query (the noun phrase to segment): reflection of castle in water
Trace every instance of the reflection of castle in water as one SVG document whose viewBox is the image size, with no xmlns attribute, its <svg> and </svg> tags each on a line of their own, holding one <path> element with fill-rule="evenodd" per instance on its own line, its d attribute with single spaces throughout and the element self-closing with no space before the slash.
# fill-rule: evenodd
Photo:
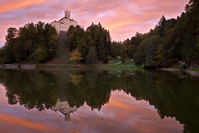
<svg viewBox="0 0 199 133">
<path fill-rule="evenodd" d="M 72 107 L 70 107 L 67 101 L 60 101 L 60 100 L 59 98 L 56 104 L 56 105 L 51 108 L 52 110 L 61 112 L 64 116 L 65 114 L 65 120 L 67 121 L 71 121 L 70 114 L 71 113 L 77 110 L 76 106 Z"/>
</svg>

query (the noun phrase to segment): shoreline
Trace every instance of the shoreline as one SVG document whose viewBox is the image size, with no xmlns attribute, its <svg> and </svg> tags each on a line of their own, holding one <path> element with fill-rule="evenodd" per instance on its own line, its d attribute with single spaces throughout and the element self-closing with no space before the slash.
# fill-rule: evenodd
<svg viewBox="0 0 199 133">
<path fill-rule="evenodd" d="M 57 70 L 70 69 L 93 69 L 110 70 L 118 70 L 116 69 L 123 70 L 145 70 L 144 67 L 128 66 L 122 65 L 124 66 L 108 65 L 80 65 L 58 64 L 25 64 L 2 64 L 4 65 L 0 65 L 0 69 L 7 69 L 24 70 L 44 70 L 53 69 Z M 193 71 L 195 70 L 185 69 L 167 68 L 155 68 L 154 70 L 168 71 L 173 72 L 185 72 L 193 76 L 199 77 L 199 72 Z"/>
<path fill-rule="evenodd" d="M 168 71 L 173 72 L 178 72 L 176 71 L 181 72 L 185 72 L 193 76 L 199 77 L 199 72 L 195 72 L 194 70 L 186 69 L 182 69 L 168 68 L 158 68 L 154 70 Z"/>
</svg>

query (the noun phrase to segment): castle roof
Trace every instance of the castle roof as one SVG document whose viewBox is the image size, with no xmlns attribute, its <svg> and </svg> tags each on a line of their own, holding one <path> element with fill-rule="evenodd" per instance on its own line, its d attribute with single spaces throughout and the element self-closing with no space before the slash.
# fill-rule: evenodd
<svg viewBox="0 0 199 133">
<path fill-rule="evenodd" d="M 62 18 L 57 22 L 59 22 L 64 19 L 69 19 L 71 21 L 77 22 L 76 21 L 67 17 L 64 17 Z"/>
</svg>

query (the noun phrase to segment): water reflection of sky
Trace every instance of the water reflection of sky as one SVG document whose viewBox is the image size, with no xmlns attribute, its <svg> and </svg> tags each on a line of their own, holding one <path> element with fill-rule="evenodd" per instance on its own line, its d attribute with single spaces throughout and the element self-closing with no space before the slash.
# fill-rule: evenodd
<svg viewBox="0 0 199 133">
<path fill-rule="evenodd" d="M 67 122 L 64 120 L 64 116 L 58 112 L 55 112 L 51 110 L 47 110 L 40 112 L 35 109 L 31 110 L 27 110 L 25 107 L 18 104 L 16 105 L 9 105 L 7 101 L 6 92 L 5 88 L 0 84 L 0 127 L 1 131 L 11 132 L 12 131 L 19 132 L 23 131 L 24 132 L 34 132 L 38 131 L 43 132 L 63 132 L 67 131 L 74 132 L 145 132 L 182 132 L 184 127 L 177 121 L 173 118 L 167 117 L 169 118 L 160 119 L 156 109 L 147 102 L 143 100 L 137 102 L 134 97 L 128 95 L 121 91 L 112 91 L 110 101 L 102 107 L 99 112 L 96 108 L 92 111 L 90 107 L 85 103 L 84 105 L 77 109 L 77 111 L 71 114 L 71 120 L 73 121 Z"/>
</svg>

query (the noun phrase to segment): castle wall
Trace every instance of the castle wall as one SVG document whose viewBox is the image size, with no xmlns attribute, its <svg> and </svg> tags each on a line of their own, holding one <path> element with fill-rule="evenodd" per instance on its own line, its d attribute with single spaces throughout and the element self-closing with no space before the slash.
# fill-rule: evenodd
<svg viewBox="0 0 199 133">
<path fill-rule="evenodd" d="M 58 34 L 60 34 L 60 31 L 68 31 L 69 27 L 73 25 L 75 28 L 77 26 L 77 22 L 71 19 L 70 18 L 71 11 L 67 11 L 69 10 L 65 11 L 65 17 L 61 19 L 61 20 L 57 22 L 55 21 L 50 24 L 55 27 L 57 31 Z"/>
<path fill-rule="evenodd" d="M 61 30 L 61 24 L 57 22 L 52 22 L 51 25 L 56 28 L 58 35 Z"/>
</svg>

